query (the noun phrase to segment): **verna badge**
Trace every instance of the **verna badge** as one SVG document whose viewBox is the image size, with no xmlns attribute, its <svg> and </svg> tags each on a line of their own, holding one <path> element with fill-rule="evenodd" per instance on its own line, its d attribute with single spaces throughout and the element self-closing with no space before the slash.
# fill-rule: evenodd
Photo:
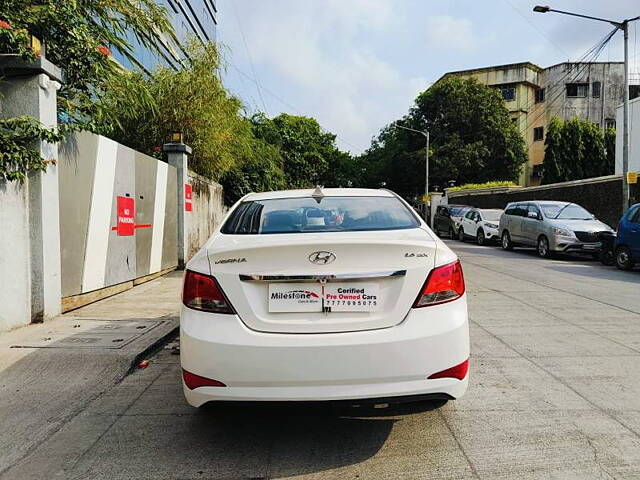
<svg viewBox="0 0 640 480">
<path fill-rule="evenodd" d="M 309 261 L 314 264 L 323 265 L 329 264 L 333 262 L 337 257 L 332 253 L 327 251 L 317 251 L 309 255 Z"/>
</svg>

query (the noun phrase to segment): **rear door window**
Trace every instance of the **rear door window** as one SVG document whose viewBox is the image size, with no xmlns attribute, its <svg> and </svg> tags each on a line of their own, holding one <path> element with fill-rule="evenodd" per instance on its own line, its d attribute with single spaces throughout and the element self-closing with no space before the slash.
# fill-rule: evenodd
<svg viewBox="0 0 640 480">
<path fill-rule="evenodd" d="M 348 197 L 324 197 L 319 201 L 311 197 L 282 198 L 242 202 L 232 213 L 220 231 L 226 234 L 276 234 L 289 233 L 387 230 L 417 228 L 420 224 L 415 215 L 405 204 L 395 197 L 369 196 L 365 197 L 350 196 Z"/>
</svg>

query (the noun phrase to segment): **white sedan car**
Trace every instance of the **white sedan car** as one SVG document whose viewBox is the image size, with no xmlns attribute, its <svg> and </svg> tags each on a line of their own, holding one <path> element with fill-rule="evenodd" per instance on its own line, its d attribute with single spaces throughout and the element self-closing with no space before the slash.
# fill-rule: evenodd
<svg viewBox="0 0 640 480">
<path fill-rule="evenodd" d="M 462 220 L 458 235 L 459 240 L 463 241 L 468 238 L 474 238 L 479 246 L 489 242 L 496 242 L 500 239 L 498 230 L 500 219 L 504 210 L 496 209 L 485 209 L 471 208 L 466 213 Z"/>
<path fill-rule="evenodd" d="M 233 206 L 219 229 L 190 261 L 185 272 L 180 332 L 184 395 L 190 404 L 197 407 L 211 401 L 330 401 L 339 400 L 380 403 L 420 400 L 447 400 L 461 397 L 467 388 L 469 349 L 468 316 L 463 274 L 459 260 L 400 197 L 384 189 L 311 189 L 248 194 Z"/>
</svg>

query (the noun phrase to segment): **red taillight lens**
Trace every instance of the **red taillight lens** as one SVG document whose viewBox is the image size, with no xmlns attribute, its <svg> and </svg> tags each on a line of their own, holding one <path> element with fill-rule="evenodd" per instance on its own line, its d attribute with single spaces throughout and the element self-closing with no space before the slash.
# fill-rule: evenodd
<svg viewBox="0 0 640 480">
<path fill-rule="evenodd" d="M 422 307 L 445 303 L 456 299 L 463 295 L 465 290 L 465 284 L 461 265 L 459 260 L 453 263 L 438 267 L 432 270 L 414 304 L 414 308 Z"/>
<path fill-rule="evenodd" d="M 222 382 L 197 375 L 187 371 L 183 369 L 183 379 L 186 386 L 191 390 L 200 387 L 204 386 L 221 387 L 226 387 L 226 385 Z"/>
<path fill-rule="evenodd" d="M 182 299 L 185 306 L 194 309 L 209 312 L 229 314 L 235 313 L 234 309 L 224 294 L 218 283 L 214 277 L 186 270 L 184 278 L 183 291 Z"/>
<path fill-rule="evenodd" d="M 469 361 L 468 359 L 463 362 L 455 366 L 450 368 L 433 374 L 428 377 L 428 379 L 447 378 L 455 378 L 461 380 L 465 378 L 468 372 L 469 366 Z"/>
</svg>

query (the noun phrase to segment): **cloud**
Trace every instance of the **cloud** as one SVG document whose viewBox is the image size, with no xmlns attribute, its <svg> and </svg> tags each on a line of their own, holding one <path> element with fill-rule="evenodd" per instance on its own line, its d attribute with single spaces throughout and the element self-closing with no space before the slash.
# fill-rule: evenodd
<svg viewBox="0 0 640 480">
<path fill-rule="evenodd" d="M 249 1 L 237 3 L 237 13 L 242 29 L 240 33 L 236 18 L 228 16 L 225 21 L 236 25 L 235 32 L 228 24 L 222 31 L 221 40 L 231 47 L 234 62 L 243 62 L 241 68 L 246 71 L 249 67 L 241 34 L 245 36 L 257 75 L 267 89 L 278 93 L 301 111 L 295 112 L 267 93 L 263 93 L 271 115 L 275 115 L 282 111 L 315 116 L 323 127 L 337 134 L 340 146 L 356 153 L 368 147 L 372 136 L 385 124 L 404 114 L 417 94 L 427 86 L 426 79 L 415 76 L 408 78 L 379 53 L 381 47 L 363 39 L 384 38 L 402 29 L 402 18 L 391 0 L 329 0 L 321 2 L 302 2 L 295 0 L 282 0 L 266 2 Z"/>
<path fill-rule="evenodd" d="M 430 46 L 454 51 L 465 52 L 473 51 L 475 45 L 472 28 L 472 22 L 464 18 L 458 18 L 447 15 L 438 15 L 440 16 L 430 17 L 427 22 L 427 41 Z"/>
</svg>

